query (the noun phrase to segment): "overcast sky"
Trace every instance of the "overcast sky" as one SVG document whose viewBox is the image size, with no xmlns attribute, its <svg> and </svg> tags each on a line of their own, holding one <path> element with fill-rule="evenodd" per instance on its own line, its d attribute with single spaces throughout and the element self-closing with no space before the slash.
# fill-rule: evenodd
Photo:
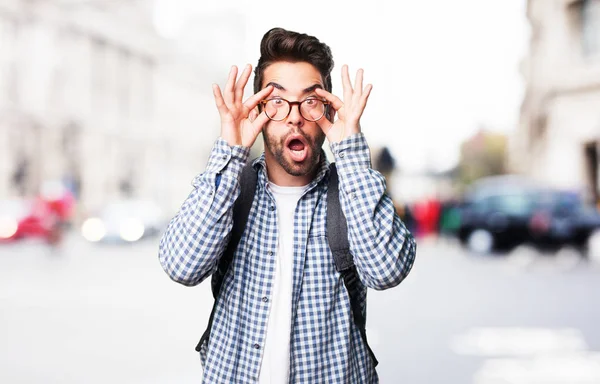
<svg viewBox="0 0 600 384">
<path fill-rule="evenodd" d="M 414 172 L 430 169 L 443 170 L 456 164 L 459 143 L 475 132 L 480 125 L 508 133 L 515 129 L 524 87 L 519 72 L 519 63 L 526 52 L 529 35 L 524 0 L 432 0 L 426 1 L 400 0 L 392 2 L 375 1 L 271 2 L 228 0 L 212 2 L 157 0 L 157 26 L 166 37 L 177 38 L 184 34 L 185 26 L 193 23 L 205 25 L 202 38 L 222 41 L 223 77 L 214 81 L 223 83 L 230 65 L 257 64 L 261 36 L 270 28 L 277 26 L 314 35 L 332 47 L 336 65 L 334 69 L 334 94 L 341 94 L 340 67 L 348 63 L 352 74 L 359 68 L 365 68 L 365 81 L 373 84 L 374 88 L 362 120 L 363 130 L 372 146 L 388 145 L 403 170 Z M 252 90 L 248 87 L 248 97 Z"/>
</svg>

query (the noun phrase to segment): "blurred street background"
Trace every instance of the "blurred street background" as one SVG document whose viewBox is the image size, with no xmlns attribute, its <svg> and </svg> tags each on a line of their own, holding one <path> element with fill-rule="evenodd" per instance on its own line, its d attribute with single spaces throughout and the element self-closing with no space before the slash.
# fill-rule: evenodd
<svg viewBox="0 0 600 384">
<path fill-rule="evenodd" d="M 334 95 L 341 92 L 341 64 L 349 64 L 351 73 L 362 67 L 374 89 L 361 123 L 372 150 L 373 167 L 384 174 L 398 213 L 418 239 L 417 263 L 407 280 L 394 290 L 370 293 L 367 331 L 378 359 L 381 382 L 420 384 L 600 384 L 600 0 L 453 0 L 380 2 L 330 1 L 323 3 L 270 5 L 239 0 L 212 2 L 152 0 L 0 0 L 0 309 L 0 383 L 198 383 L 202 371 L 194 347 L 208 319 L 212 304 L 209 283 L 190 289 L 171 282 L 158 264 L 158 241 L 163 230 L 190 191 L 192 178 L 203 170 L 220 127 L 210 84 L 224 84 L 231 65 L 257 64 L 261 35 L 275 26 L 312 34 L 331 46 L 336 64 L 333 74 Z M 259 138 L 252 152 L 257 156 L 263 148 Z"/>
</svg>

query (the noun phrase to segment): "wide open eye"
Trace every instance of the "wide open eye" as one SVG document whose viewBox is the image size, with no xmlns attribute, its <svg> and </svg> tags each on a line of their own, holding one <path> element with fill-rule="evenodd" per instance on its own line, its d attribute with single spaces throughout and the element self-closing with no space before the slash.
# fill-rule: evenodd
<svg viewBox="0 0 600 384">
<path fill-rule="evenodd" d="M 275 108 L 280 108 L 285 107 L 287 106 L 287 102 L 284 100 L 280 98 L 275 98 L 267 100 L 267 104 L 272 107 Z"/>
<path fill-rule="evenodd" d="M 322 101 L 316 98 L 308 98 L 303 101 L 303 106 L 308 109 L 313 109 L 323 105 Z"/>
<path fill-rule="evenodd" d="M 279 121 L 285 119 L 288 115 L 290 110 L 290 106 L 288 102 L 284 99 L 280 98 L 274 98 L 266 100 L 265 107 L 265 112 L 270 119 Z"/>
<path fill-rule="evenodd" d="M 304 118 L 310 121 L 316 121 L 320 119 L 324 115 L 325 111 L 325 103 L 320 99 L 312 97 L 306 99 L 301 103 L 301 107 L 300 112 Z"/>
</svg>

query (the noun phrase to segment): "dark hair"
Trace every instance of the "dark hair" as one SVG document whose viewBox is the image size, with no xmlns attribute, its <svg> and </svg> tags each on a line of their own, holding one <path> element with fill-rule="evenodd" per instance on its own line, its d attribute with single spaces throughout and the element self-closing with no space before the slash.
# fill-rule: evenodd
<svg viewBox="0 0 600 384">
<path fill-rule="evenodd" d="M 254 88 L 254 93 L 260 91 L 263 79 L 264 70 L 270 65 L 276 62 L 284 61 L 295 62 L 306 62 L 313 65 L 321 73 L 325 88 L 328 92 L 332 91 L 331 71 L 334 65 L 332 54 L 330 48 L 326 44 L 319 41 L 316 37 L 291 31 L 286 30 L 282 28 L 273 28 L 266 33 L 262 39 L 260 49 L 261 55 L 255 69 Z"/>
</svg>

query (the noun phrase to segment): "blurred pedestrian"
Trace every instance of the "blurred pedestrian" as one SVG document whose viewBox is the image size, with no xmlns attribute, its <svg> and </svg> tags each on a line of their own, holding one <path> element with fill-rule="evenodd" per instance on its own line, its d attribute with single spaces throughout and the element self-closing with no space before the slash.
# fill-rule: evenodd
<svg viewBox="0 0 600 384">
<path fill-rule="evenodd" d="M 401 219 L 408 231 L 414 234 L 417 230 L 416 223 L 410 204 L 406 203 L 399 203 L 395 205 L 396 207 L 396 212 Z"/>
<path fill-rule="evenodd" d="M 439 228 L 438 228 L 441 206 L 440 201 L 434 197 L 427 197 L 415 203 L 413 212 L 416 223 L 416 235 L 419 237 L 424 237 L 437 236 Z"/>
<path fill-rule="evenodd" d="M 440 237 L 447 239 L 455 238 L 458 234 L 458 231 L 460 227 L 460 219 L 459 202 L 453 199 L 451 199 L 441 203 L 440 213 L 439 218 L 439 225 L 438 223 Z"/>
<path fill-rule="evenodd" d="M 208 330 L 198 347 L 204 369 L 204 383 L 377 383 L 376 361 L 366 342 L 364 327 L 356 324 L 356 319 L 365 317 L 367 287 L 380 290 L 396 286 L 407 276 L 414 262 L 417 244 L 395 212 L 393 202 L 385 193 L 385 181 L 380 173 L 372 169 L 367 142 L 361 130 L 360 121 L 372 87 L 363 85 L 363 71 L 359 68 L 353 85 L 346 65 L 342 67 L 343 100 L 331 94 L 333 61 L 330 48 L 315 37 L 274 27 L 265 34 L 261 43 L 261 56 L 255 70 L 254 95 L 245 102 L 241 99 L 253 68 L 247 64 L 238 79 L 238 69 L 233 65 L 224 89 L 213 85 L 215 101 L 221 118 L 221 134 L 214 145 L 205 171 L 193 180 L 193 190 L 169 225 L 161 240 L 159 255 L 162 266 L 172 279 L 185 285 L 197 285 L 212 274 L 214 283 L 230 239 L 238 235 L 241 239 L 222 281 Z M 335 158 L 339 177 L 339 201 L 347 222 L 347 235 L 350 247 L 349 261 L 358 277 L 351 282 L 361 296 L 355 312 L 341 276 L 336 267 L 327 236 L 328 181 L 334 174 L 321 147 L 326 137 Z M 246 169 L 250 169 L 258 177 L 245 232 L 233 234 L 233 208 L 240 191 L 240 180 Z M 262 131 L 265 147 L 263 155 L 252 162 L 252 168 L 244 168 L 252 145 Z"/>
</svg>

